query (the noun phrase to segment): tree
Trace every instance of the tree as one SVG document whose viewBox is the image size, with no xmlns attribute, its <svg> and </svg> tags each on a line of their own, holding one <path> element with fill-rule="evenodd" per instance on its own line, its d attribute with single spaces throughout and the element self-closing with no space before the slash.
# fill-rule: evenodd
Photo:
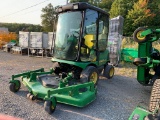
<svg viewBox="0 0 160 120">
<path fill-rule="evenodd" d="M 99 7 L 106 11 L 107 12 L 109 12 L 111 8 L 111 6 L 114 1 L 115 0 L 103 0 L 99 3 Z"/>
<path fill-rule="evenodd" d="M 149 8 L 152 12 L 153 13 L 155 14 L 155 18 L 154 16 L 153 20 L 149 25 L 157 28 L 159 26 L 160 28 L 160 0 L 152 0 L 154 1 L 149 1 L 148 6 L 148 10 Z"/>
<path fill-rule="evenodd" d="M 42 26 L 44 30 L 44 31 L 48 32 L 52 32 L 53 31 L 53 27 L 56 19 L 56 8 L 53 7 L 51 3 L 49 4 L 44 8 L 42 8 L 42 12 L 41 17 L 42 21 L 41 24 L 42 22 Z"/>
<path fill-rule="evenodd" d="M 26 30 L 28 30 L 30 32 L 42 32 L 43 30 L 42 31 L 42 26 L 38 25 L 29 24 L 21 23 L 22 24 L 16 23 L 0 23 L 0 27 L 4 27 L 9 28 L 7 29 L 11 32 L 16 32 L 18 35 L 19 31 Z"/>
<path fill-rule="evenodd" d="M 99 5 L 101 2 L 101 0 L 89 0 L 89 3 L 95 6 L 99 7 Z"/>
<path fill-rule="evenodd" d="M 113 5 L 112 3 L 111 8 L 109 12 L 110 14 L 110 18 L 116 17 L 120 15 L 125 18 L 126 18 L 127 13 L 128 15 L 128 10 L 132 9 L 132 7 L 135 1 L 138 1 L 136 0 L 131 0 L 133 1 L 129 0 L 114 0 Z"/>
<path fill-rule="evenodd" d="M 156 14 L 152 13 L 150 9 L 148 9 L 148 0 L 138 0 L 138 2 L 134 3 L 133 8 L 134 9 L 129 10 L 127 17 L 126 15 L 126 20 L 125 24 L 124 33 L 127 35 L 131 35 L 131 33 L 133 33 L 135 29 L 141 26 L 147 26 L 151 25 L 152 22 L 155 15 Z"/>
</svg>

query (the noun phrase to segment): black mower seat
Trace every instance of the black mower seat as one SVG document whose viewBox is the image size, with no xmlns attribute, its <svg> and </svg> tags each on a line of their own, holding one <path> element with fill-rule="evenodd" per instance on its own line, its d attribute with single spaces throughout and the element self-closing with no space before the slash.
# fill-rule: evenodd
<svg viewBox="0 0 160 120">
<path fill-rule="evenodd" d="M 47 87 L 58 88 L 60 80 L 59 76 L 47 75 L 41 75 L 37 77 L 39 78 L 38 79 L 44 87 Z"/>
</svg>

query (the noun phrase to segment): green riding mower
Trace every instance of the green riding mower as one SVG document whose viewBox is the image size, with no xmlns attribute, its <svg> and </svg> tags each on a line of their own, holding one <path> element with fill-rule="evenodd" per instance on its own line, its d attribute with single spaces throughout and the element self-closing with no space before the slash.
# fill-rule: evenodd
<svg viewBox="0 0 160 120">
<path fill-rule="evenodd" d="M 114 66 L 110 65 L 109 56 L 109 52 L 107 48 L 109 21 L 109 15 L 104 11 L 87 3 L 81 2 L 83 3 L 75 3 L 69 4 L 62 6 L 57 9 L 58 14 L 57 17 L 58 17 L 56 31 L 56 36 L 54 42 L 54 52 L 52 60 L 54 67 L 47 72 L 45 72 L 43 68 L 38 70 L 31 71 L 15 75 L 12 75 L 12 79 L 10 82 L 10 91 L 17 92 L 20 88 L 22 82 L 27 88 L 29 92 L 26 97 L 32 100 L 39 99 L 44 100 L 44 106 L 45 110 L 49 113 L 53 113 L 56 107 L 57 102 L 75 106 L 79 107 L 83 107 L 87 105 L 96 99 L 97 86 L 100 74 L 109 79 L 113 77 L 114 73 Z M 17 78 L 21 77 L 21 83 Z"/>
<path fill-rule="evenodd" d="M 129 119 L 130 120 L 160 120 L 159 116 L 160 110 L 159 106 L 160 102 L 160 54 L 158 50 L 153 47 L 153 42 L 159 40 L 160 36 L 160 29 L 152 29 L 142 28 L 143 27 L 136 29 L 133 35 L 134 40 L 137 42 L 138 42 L 138 58 L 135 58 L 133 64 L 137 66 L 137 81 L 141 84 L 145 86 L 152 86 L 152 89 L 150 98 L 149 109 L 147 110 L 142 107 L 137 107 L 133 112 Z"/>
</svg>

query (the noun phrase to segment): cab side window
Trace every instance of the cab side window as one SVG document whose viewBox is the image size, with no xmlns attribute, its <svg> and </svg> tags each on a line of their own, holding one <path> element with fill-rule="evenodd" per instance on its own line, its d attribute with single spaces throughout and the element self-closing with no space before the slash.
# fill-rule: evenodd
<svg viewBox="0 0 160 120">
<path fill-rule="evenodd" d="M 81 58 L 82 61 L 93 61 L 93 58 L 94 60 L 96 56 L 94 52 L 93 51 L 94 47 L 96 47 L 96 41 L 97 25 L 98 15 L 97 11 L 91 10 L 92 9 L 87 9 L 86 11 L 84 25 L 83 38 L 81 50 L 82 57 Z M 92 55 L 89 53 L 93 53 Z"/>
<path fill-rule="evenodd" d="M 107 46 L 108 32 L 109 32 L 108 29 L 109 29 L 108 18 L 106 17 L 107 16 L 101 13 L 99 15 L 99 28 L 98 37 L 98 41 L 99 51 L 105 51 Z"/>
</svg>

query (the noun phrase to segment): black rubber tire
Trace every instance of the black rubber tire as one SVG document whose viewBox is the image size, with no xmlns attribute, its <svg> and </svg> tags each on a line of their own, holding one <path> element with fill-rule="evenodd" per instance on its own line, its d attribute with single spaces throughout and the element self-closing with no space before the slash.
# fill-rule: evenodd
<svg viewBox="0 0 160 120">
<path fill-rule="evenodd" d="M 81 73 L 80 78 L 80 82 L 83 83 L 89 82 L 92 81 L 91 78 L 94 72 L 95 76 L 92 77 L 97 77 L 95 79 L 95 81 L 93 81 L 95 86 L 96 87 L 98 83 L 99 77 L 99 73 L 96 67 L 92 66 L 88 66 L 87 68 L 86 66 L 86 70 L 85 68 Z M 93 78 L 93 79 L 94 79 L 95 78 Z"/>
<path fill-rule="evenodd" d="M 150 98 L 149 107 L 149 111 L 154 112 L 157 106 L 158 103 L 159 105 L 160 101 L 160 79 L 156 79 L 153 85 Z"/>
<path fill-rule="evenodd" d="M 10 83 L 9 88 L 11 92 L 18 92 L 21 86 L 20 80 L 19 82 L 18 80 L 18 85 L 15 84 L 17 83 Z"/>
<path fill-rule="evenodd" d="M 139 34 L 141 32 L 147 29 L 143 27 L 140 27 L 138 28 L 134 31 L 133 36 L 134 41 L 139 42 L 137 43 L 141 43 L 146 42 L 148 37 L 147 36 L 143 37 L 140 38 Z M 137 37 L 138 35 L 139 37 L 139 38 Z"/>
<path fill-rule="evenodd" d="M 46 102 L 45 100 L 44 107 L 45 111 L 50 114 L 51 114 L 55 111 L 56 107 L 56 105 L 52 104 L 52 101 L 47 100 Z M 55 99 L 54 97 L 55 101 L 57 100 Z"/>
<path fill-rule="evenodd" d="M 60 75 L 58 74 L 62 71 L 61 70 L 60 66 L 58 62 L 54 62 L 56 63 L 53 63 L 53 67 L 54 71 L 55 74 Z"/>
<path fill-rule="evenodd" d="M 103 76 L 109 79 L 111 79 L 114 75 L 114 67 L 111 65 L 107 65 L 104 67 Z M 111 72 L 112 72 L 112 73 L 111 74 Z"/>
<path fill-rule="evenodd" d="M 145 64 L 147 62 L 147 58 L 135 58 L 133 62 L 133 64 L 137 66 L 141 64 Z"/>
</svg>

